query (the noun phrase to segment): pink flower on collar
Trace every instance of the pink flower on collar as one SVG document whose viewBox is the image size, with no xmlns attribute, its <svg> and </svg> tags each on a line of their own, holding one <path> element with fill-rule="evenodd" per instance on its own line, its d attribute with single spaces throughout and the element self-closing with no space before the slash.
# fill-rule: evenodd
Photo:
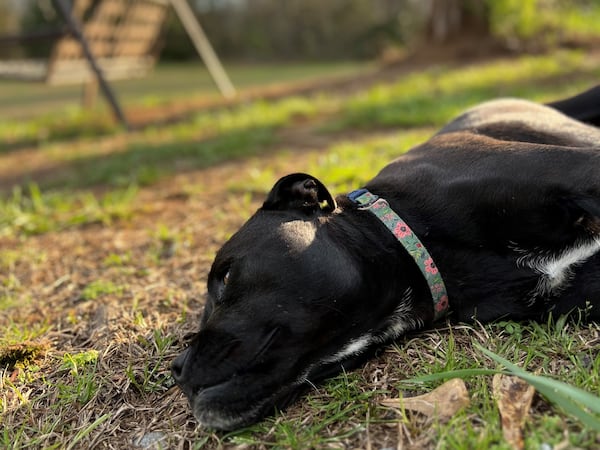
<svg viewBox="0 0 600 450">
<path fill-rule="evenodd" d="M 394 230 L 394 234 L 397 238 L 402 239 L 412 234 L 411 230 L 407 225 L 402 223 L 398 223 L 395 228 Z"/>
<path fill-rule="evenodd" d="M 438 274 L 438 270 L 433 261 L 432 258 L 428 258 L 428 259 L 424 261 L 426 273 L 427 272 L 434 275 Z"/>
<path fill-rule="evenodd" d="M 435 311 L 439 312 L 437 313 L 443 312 L 447 309 L 448 305 L 448 299 L 447 295 L 443 295 L 439 300 L 439 301 L 435 306 Z"/>
</svg>

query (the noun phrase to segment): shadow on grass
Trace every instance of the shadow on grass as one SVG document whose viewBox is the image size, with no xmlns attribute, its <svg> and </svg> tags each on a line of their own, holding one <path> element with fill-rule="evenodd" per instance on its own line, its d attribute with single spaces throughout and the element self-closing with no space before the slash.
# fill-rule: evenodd
<svg viewBox="0 0 600 450">
<path fill-rule="evenodd" d="M 58 141 L 70 141 L 87 137 L 93 137 L 110 135 L 123 131 L 123 127 L 112 118 L 109 114 L 83 111 L 70 115 L 66 112 L 44 116 L 34 120 L 15 123 L 10 123 L 0 126 L 0 155 L 17 151 Z"/>
<path fill-rule="evenodd" d="M 203 140 L 193 140 L 171 141 L 159 144 L 143 143 L 130 144 L 125 151 L 92 156 L 78 155 L 76 159 L 65 160 L 50 170 L 44 169 L 24 175 L 16 175 L 13 180 L 6 180 L 5 185 L 22 185 L 34 182 L 43 190 L 56 188 L 67 189 L 91 188 L 100 186 L 115 187 L 123 187 L 131 185 L 145 186 L 155 183 L 162 177 L 169 174 L 208 167 L 230 159 L 255 155 L 270 147 L 273 142 L 273 127 L 254 127 L 235 131 Z"/>
</svg>

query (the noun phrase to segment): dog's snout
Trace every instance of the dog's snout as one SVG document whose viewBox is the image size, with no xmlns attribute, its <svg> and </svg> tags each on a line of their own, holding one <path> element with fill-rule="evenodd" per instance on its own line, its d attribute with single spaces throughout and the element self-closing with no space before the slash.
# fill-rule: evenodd
<svg viewBox="0 0 600 450">
<path fill-rule="evenodd" d="M 211 330 L 197 334 L 190 345 L 171 362 L 171 373 L 174 380 L 185 393 L 189 396 L 195 391 L 218 383 L 232 374 L 228 373 L 239 368 L 237 364 L 230 362 L 240 360 L 239 352 L 242 341 L 228 333 Z M 224 364 L 225 360 L 229 363 Z"/>
</svg>

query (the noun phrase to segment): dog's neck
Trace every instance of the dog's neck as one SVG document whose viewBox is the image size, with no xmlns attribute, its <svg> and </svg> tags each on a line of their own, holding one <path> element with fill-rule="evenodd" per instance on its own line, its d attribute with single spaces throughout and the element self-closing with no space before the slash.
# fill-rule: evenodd
<svg viewBox="0 0 600 450">
<path fill-rule="evenodd" d="M 348 198 L 362 209 L 370 212 L 375 216 L 385 225 L 413 259 L 428 284 L 434 308 L 434 321 L 447 315 L 448 305 L 448 295 L 441 275 L 428 251 L 410 227 L 390 206 L 387 201 L 373 194 L 366 189 L 359 189 L 348 194 Z"/>
</svg>

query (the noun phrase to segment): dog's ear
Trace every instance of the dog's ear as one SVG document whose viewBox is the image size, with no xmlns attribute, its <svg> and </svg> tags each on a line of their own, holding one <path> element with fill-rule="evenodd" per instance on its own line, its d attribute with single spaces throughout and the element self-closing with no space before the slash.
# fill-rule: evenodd
<svg viewBox="0 0 600 450">
<path fill-rule="evenodd" d="M 285 176 L 276 182 L 264 203 L 261 209 L 268 210 L 288 210 L 292 209 L 301 210 L 308 214 L 320 211 L 325 213 L 332 212 L 336 207 L 336 203 L 334 199 L 322 182 L 315 178 L 307 174 L 301 173 L 295 173 Z"/>
</svg>

